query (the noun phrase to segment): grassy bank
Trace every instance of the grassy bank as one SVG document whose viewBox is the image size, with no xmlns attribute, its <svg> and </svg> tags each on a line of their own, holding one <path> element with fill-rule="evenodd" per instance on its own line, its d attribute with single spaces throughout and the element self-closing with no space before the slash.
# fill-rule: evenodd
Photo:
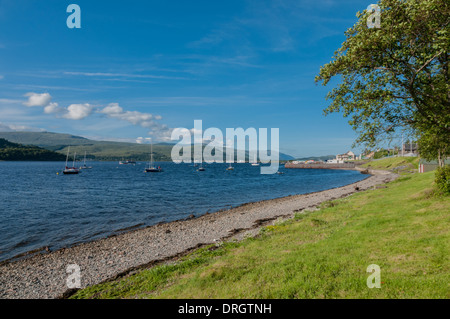
<svg viewBox="0 0 450 319">
<path fill-rule="evenodd" d="M 392 157 L 388 158 L 385 158 L 377 160 L 373 160 L 364 164 L 360 167 L 375 169 L 390 170 L 400 173 L 409 173 L 418 169 L 419 161 L 419 157 Z"/>
<path fill-rule="evenodd" d="M 115 281 L 98 285 L 80 291 L 72 298 L 449 298 L 450 273 L 448 256 L 450 239 L 449 222 L 450 198 L 436 197 L 432 192 L 433 172 L 404 176 L 382 188 L 358 193 L 346 198 L 324 203 L 320 210 L 307 213 L 297 213 L 296 218 L 274 226 L 265 227 L 257 238 L 250 238 L 238 243 L 227 243 L 206 247 L 170 264 L 161 265 Z M 369 274 L 365 271 L 370 264 L 378 264 L 381 269 L 381 288 L 368 289 L 366 283 Z"/>
</svg>

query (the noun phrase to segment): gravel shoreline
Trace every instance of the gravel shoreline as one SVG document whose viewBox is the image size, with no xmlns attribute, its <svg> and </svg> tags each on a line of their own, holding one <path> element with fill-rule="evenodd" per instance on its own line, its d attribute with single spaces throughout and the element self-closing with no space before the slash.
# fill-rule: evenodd
<svg viewBox="0 0 450 319">
<path fill-rule="evenodd" d="M 273 222 L 277 219 L 293 217 L 296 211 L 315 207 L 325 201 L 347 196 L 358 191 L 362 191 L 393 180 L 398 176 L 385 171 L 368 171 L 372 175 L 361 181 L 341 187 L 314 193 L 291 196 L 251 203 L 227 210 L 187 220 L 171 222 L 134 230 L 114 236 L 43 254 L 35 255 L 25 259 L 0 264 L 0 298 L 9 299 L 48 299 L 60 297 L 68 291 L 66 281 L 69 274 L 65 272 L 69 264 L 79 264 L 81 271 L 81 284 L 82 288 L 103 282 L 141 268 L 182 255 L 203 245 L 215 243 L 227 239 L 241 239 L 250 234 L 257 232 L 260 226 Z"/>
</svg>

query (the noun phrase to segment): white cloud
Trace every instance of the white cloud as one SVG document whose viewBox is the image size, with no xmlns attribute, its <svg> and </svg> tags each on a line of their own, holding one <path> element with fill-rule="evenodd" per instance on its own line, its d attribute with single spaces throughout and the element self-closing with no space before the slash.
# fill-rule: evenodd
<svg viewBox="0 0 450 319">
<path fill-rule="evenodd" d="M 138 137 L 136 140 L 136 143 L 139 144 L 143 144 L 147 141 L 151 141 L 153 139 L 149 138 Z"/>
<path fill-rule="evenodd" d="M 44 108 L 44 114 L 53 114 L 57 113 L 60 117 L 72 120 L 79 120 L 83 119 L 88 116 L 92 113 L 93 107 L 89 104 L 74 104 L 70 105 L 66 108 L 60 107 L 58 103 L 50 102 L 52 98 L 49 93 L 38 93 L 30 92 L 24 95 L 28 97 L 28 101 L 23 103 L 25 106 L 32 107 L 36 106 Z"/>
<path fill-rule="evenodd" d="M 106 117 L 120 120 L 149 129 L 149 133 L 154 140 L 162 140 L 166 141 L 170 140 L 172 129 L 156 121 L 163 119 L 162 116 L 148 113 L 144 113 L 137 111 L 126 111 L 117 103 L 111 103 L 101 109 L 100 107 L 95 107 L 97 113 L 106 115 Z M 72 104 L 67 107 L 60 107 L 58 103 L 50 101 L 52 98 L 50 94 L 46 93 L 41 94 L 31 92 L 24 95 L 28 97 L 28 101 L 23 103 L 25 105 L 29 107 L 34 106 L 39 106 L 43 108 L 45 114 L 53 114 L 57 117 L 72 120 L 81 120 L 91 115 L 94 110 L 94 106 L 87 103 L 81 104 Z M 137 143 L 144 142 L 144 138 L 136 140 Z"/>
<path fill-rule="evenodd" d="M 155 123 L 158 124 L 154 126 L 148 133 L 152 138 L 155 141 L 171 141 L 171 137 L 173 129 L 168 127 L 167 125 L 163 124 Z"/>
<path fill-rule="evenodd" d="M 43 107 L 49 104 L 52 98 L 50 94 L 48 93 L 44 93 L 40 94 L 38 93 L 30 92 L 24 95 L 24 96 L 28 97 L 28 101 L 23 103 L 26 106 L 31 107 L 38 106 Z"/>
<path fill-rule="evenodd" d="M 112 117 L 119 118 L 119 119 L 127 121 L 135 125 L 139 125 L 143 127 L 150 127 L 153 125 L 154 121 L 152 121 L 153 117 L 153 115 L 148 113 L 143 113 L 136 111 L 126 111 L 126 112 L 119 114 L 112 115 Z"/>
<path fill-rule="evenodd" d="M 0 80 L 4 79 L 4 76 L 2 75 L 0 75 Z"/>
<path fill-rule="evenodd" d="M 53 102 L 44 107 L 44 113 L 49 114 L 57 113 L 62 111 L 65 109 L 61 107 L 59 107 L 58 103 L 55 103 Z"/>
<path fill-rule="evenodd" d="M 104 108 L 100 111 L 99 112 L 104 114 L 111 115 L 115 114 L 119 114 L 123 113 L 123 108 L 118 105 L 120 104 L 116 103 L 110 103 L 109 105 Z"/>
<path fill-rule="evenodd" d="M 144 138 L 143 137 L 139 137 L 136 139 L 136 143 L 141 144 L 144 142 Z"/>
<path fill-rule="evenodd" d="M 46 130 L 45 129 L 27 126 L 26 125 L 6 124 L 0 122 L 0 132 L 11 132 L 22 131 L 39 132 L 43 132 Z"/>
<path fill-rule="evenodd" d="M 91 114 L 93 109 L 93 105 L 92 107 L 91 105 L 86 103 L 87 104 L 72 104 L 67 107 L 66 113 L 61 116 L 64 118 L 74 120 L 80 120 L 85 118 Z"/>
<path fill-rule="evenodd" d="M 124 111 L 122 107 L 120 107 L 118 103 L 110 103 L 110 104 L 98 112 L 106 115 L 110 118 L 113 118 L 121 120 L 126 121 L 134 125 L 138 125 L 145 128 L 150 128 L 157 127 L 161 125 L 154 121 L 163 119 L 161 116 L 148 113 L 144 113 L 136 111 Z"/>
</svg>

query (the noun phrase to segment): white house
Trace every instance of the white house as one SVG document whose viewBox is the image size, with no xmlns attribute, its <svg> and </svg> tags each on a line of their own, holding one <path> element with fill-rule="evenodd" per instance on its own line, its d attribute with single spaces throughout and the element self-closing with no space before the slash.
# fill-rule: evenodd
<svg viewBox="0 0 450 319">
<path fill-rule="evenodd" d="M 343 154 L 339 154 L 336 156 L 336 160 L 338 163 L 342 163 L 347 160 L 355 160 L 356 158 L 355 154 L 351 151 L 349 151 Z"/>
</svg>

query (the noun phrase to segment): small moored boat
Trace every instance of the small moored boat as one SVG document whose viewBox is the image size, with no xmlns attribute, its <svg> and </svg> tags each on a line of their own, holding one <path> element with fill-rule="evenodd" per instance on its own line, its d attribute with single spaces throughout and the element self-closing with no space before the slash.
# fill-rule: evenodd
<svg viewBox="0 0 450 319">
<path fill-rule="evenodd" d="M 85 152 L 84 158 L 84 162 L 83 166 L 80 167 L 80 169 L 92 169 L 92 167 L 86 165 L 86 150 Z"/>
<path fill-rule="evenodd" d="M 125 160 L 127 161 L 121 160 L 123 161 L 119 161 L 119 165 L 126 165 L 130 164 L 135 165 L 136 163 L 135 161 L 129 160 Z"/>
<path fill-rule="evenodd" d="M 255 154 L 253 163 L 251 163 L 251 166 L 257 166 L 261 165 L 257 162 L 257 158 Z"/>
<path fill-rule="evenodd" d="M 234 167 L 232 165 L 232 161 L 233 161 L 230 157 L 229 167 L 225 170 L 234 170 Z"/>
<path fill-rule="evenodd" d="M 68 161 L 70 149 L 70 147 L 69 146 L 66 158 L 66 162 L 65 167 L 63 171 L 63 174 L 67 175 L 74 174 L 79 174 L 79 169 L 75 167 L 75 165 L 76 151 L 74 154 L 73 163 L 72 167 L 69 167 L 68 165 Z"/>
<path fill-rule="evenodd" d="M 161 167 L 160 166 L 156 167 L 153 164 L 153 158 L 152 143 L 151 145 L 151 159 L 148 167 L 143 170 L 147 173 L 163 172 L 161 171 L 163 171 Z"/>
</svg>

